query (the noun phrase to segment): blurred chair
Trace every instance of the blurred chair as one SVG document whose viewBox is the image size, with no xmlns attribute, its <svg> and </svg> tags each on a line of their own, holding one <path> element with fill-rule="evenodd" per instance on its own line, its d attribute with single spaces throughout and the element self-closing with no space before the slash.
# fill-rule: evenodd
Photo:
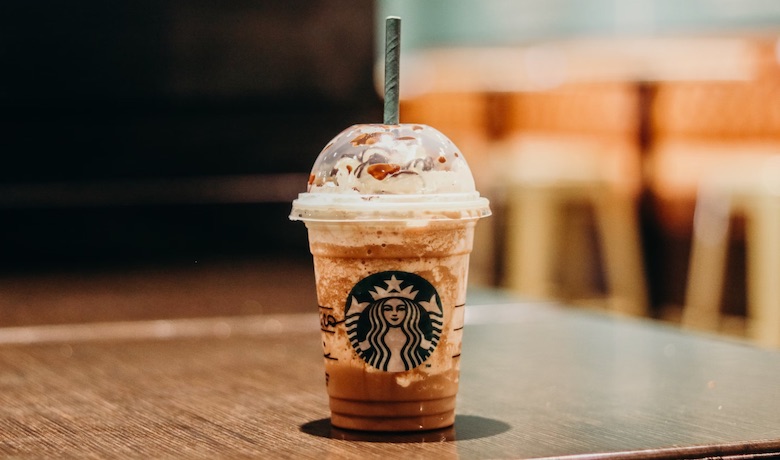
<svg viewBox="0 0 780 460">
<path fill-rule="evenodd" d="M 780 81 L 771 78 L 745 82 L 704 82 L 670 83 L 660 86 L 656 95 L 652 116 L 658 137 L 651 156 L 652 188 L 663 201 L 696 195 L 691 240 L 692 244 L 682 321 L 685 327 L 719 331 L 722 323 L 722 295 L 733 283 L 725 277 L 730 237 L 730 223 L 737 216 L 745 221 L 747 301 L 747 335 L 762 345 L 780 346 L 780 220 L 780 113 L 777 103 L 780 99 Z"/>
<path fill-rule="evenodd" d="M 571 84 L 548 90 L 507 94 L 507 131 L 505 139 L 498 141 L 493 150 L 496 176 L 506 188 L 505 201 L 507 216 L 504 284 L 514 291 L 537 298 L 560 299 L 577 302 L 580 295 L 590 296 L 582 290 L 597 277 L 592 272 L 602 266 L 606 286 L 607 306 L 614 311 L 635 315 L 647 314 L 648 301 L 638 224 L 637 196 L 640 188 L 640 153 L 637 141 L 638 101 L 636 86 L 628 83 L 591 83 L 587 84 Z M 590 209 L 594 218 L 600 256 L 589 254 L 586 249 L 590 227 L 584 218 L 575 226 L 570 225 L 578 207 Z M 574 270 L 573 277 L 561 275 Z"/>
<path fill-rule="evenodd" d="M 685 305 L 682 322 L 685 327 L 716 331 L 720 330 L 722 294 L 728 284 L 724 278 L 728 249 L 730 221 L 736 215 L 744 217 L 746 230 L 745 237 L 747 264 L 747 296 L 748 336 L 764 346 L 780 347 L 780 144 L 776 150 L 777 154 L 760 160 L 744 161 L 728 172 L 710 176 L 702 182 L 696 206 L 692 239 L 692 246 Z"/>
</svg>

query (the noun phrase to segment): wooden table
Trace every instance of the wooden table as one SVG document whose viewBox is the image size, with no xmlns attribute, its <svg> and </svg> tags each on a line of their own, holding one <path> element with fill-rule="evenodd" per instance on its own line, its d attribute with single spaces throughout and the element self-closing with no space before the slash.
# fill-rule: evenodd
<svg viewBox="0 0 780 460">
<path fill-rule="evenodd" d="M 457 419 L 454 428 L 429 433 L 385 435 L 354 433 L 330 427 L 316 314 L 299 314 L 12 328 L 0 329 L 0 455 L 18 458 L 173 458 L 400 458 L 506 458 L 572 456 L 578 458 L 668 458 L 691 457 L 761 458 L 780 451 L 780 353 L 707 336 L 693 335 L 651 321 L 620 318 L 552 305 L 520 302 L 512 304 L 468 306 Z"/>
</svg>

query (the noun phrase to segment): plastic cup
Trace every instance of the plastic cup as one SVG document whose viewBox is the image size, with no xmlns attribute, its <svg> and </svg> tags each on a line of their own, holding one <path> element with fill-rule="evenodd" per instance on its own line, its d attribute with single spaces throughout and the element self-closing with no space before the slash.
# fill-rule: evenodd
<svg viewBox="0 0 780 460">
<path fill-rule="evenodd" d="M 476 221 L 491 214 L 487 199 L 480 197 L 465 159 L 451 141 L 435 129 L 422 125 L 355 125 L 342 132 L 321 152 L 313 167 L 307 192 L 294 201 L 290 218 L 306 222 L 314 264 L 332 425 L 339 428 L 374 431 L 416 431 L 443 428 L 454 424 L 469 261 Z"/>
</svg>

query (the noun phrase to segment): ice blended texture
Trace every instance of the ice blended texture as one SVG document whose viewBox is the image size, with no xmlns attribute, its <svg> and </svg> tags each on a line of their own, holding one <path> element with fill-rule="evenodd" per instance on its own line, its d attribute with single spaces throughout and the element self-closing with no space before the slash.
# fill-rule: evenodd
<svg viewBox="0 0 780 460">
<path fill-rule="evenodd" d="M 313 167 L 307 192 L 294 201 L 291 219 L 304 221 L 309 231 L 309 242 L 314 261 L 327 388 L 330 399 L 332 425 L 342 428 L 381 431 L 429 430 L 453 425 L 458 382 L 469 258 L 476 220 L 490 214 L 487 200 L 479 196 L 466 161 L 450 140 L 434 129 L 423 125 L 356 125 L 339 134 L 321 153 Z"/>
</svg>

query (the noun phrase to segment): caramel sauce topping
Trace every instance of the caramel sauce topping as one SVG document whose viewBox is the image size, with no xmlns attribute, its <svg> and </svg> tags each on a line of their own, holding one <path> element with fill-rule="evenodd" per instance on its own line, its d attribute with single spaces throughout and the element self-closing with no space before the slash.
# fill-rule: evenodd
<svg viewBox="0 0 780 460">
<path fill-rule="evenodd" d="M 380 138 L 383 133 L 379 132 L 374 133 L 365 133 L 358 136 L 354 138 L 351 142 L 352 146 L 368 145 L 372 145 L 378 142 Z"/>
<path fill-rule="evenodd" d="M 389 175 L 396 173 L 401 169 L 400 165 L 395 164 L 383 163 L 378 163 L 370 165 L 366 168 L 366 171 L 377 180 L 383 180 Z"/>
</svg>

